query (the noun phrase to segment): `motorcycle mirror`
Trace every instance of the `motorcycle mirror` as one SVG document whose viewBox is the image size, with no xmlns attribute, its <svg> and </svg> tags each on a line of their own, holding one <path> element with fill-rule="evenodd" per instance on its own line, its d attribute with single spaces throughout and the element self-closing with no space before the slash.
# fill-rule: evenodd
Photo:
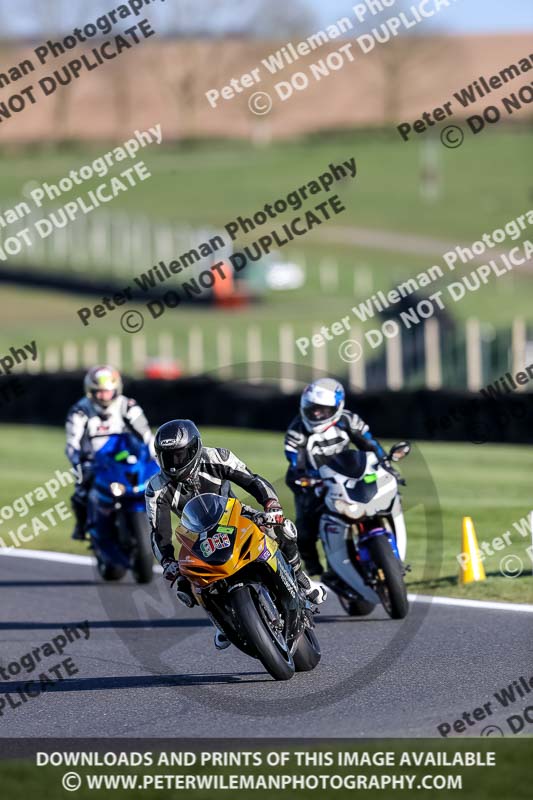
<svg viewBox="0 0 533 800">
<path fill-rule="evenodd" d="M 401 460 L 407 456 L 411 451 L 411 446 L 409 442 L 400 442 L 392 447 L 390 451 L 389 457 L 391 461 L 396 462 Z"/>
</svg>

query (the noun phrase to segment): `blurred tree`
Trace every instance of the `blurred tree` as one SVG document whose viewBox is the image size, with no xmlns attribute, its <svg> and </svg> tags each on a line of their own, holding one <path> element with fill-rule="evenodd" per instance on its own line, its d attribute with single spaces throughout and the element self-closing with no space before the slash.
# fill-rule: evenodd
<svg viewBox="0 0 533 800">
<path fill-rule="evenodd" d="M 315 18 L 306 0 L 291 0 L 290 4 L 277 0 L 234 0 L 230 6 L 226 0 L 183 0 L 174 6 L 168 20 L 170 30 L 181 38 L 187 38 L 186 62 L 183 58 L 183 49 L 176 44 L 176 62 L 167 59 L 159 73 L 174 100 L 184 130 L 193 121 L 197 108 L 205 105 L 204 92 L 231 79 L 234 68 L 239 67 L 239 75 L 248 68 L 244 66 L 242 50 L 230 40 L 235 39 L 278 39 L 285 41 L 296 35 L 304 35 L 314 32 Z M 222 36 L 226 39 L 226 47 L 219 42 Z M 257 66 L 255 60 L 249 67 Z"/>
<path fill-rule="evenodd" d="M 309 0 L 291 0 L 287 3 L 282 0 L 234 0 L 230 3 L 225 0 L 182 0 L 173 6 L 168 18 L 171 32 L 183 36 L 199 36 L 203 37 L 234 36 L 264 39 L 282 37 L 289 37 L 298 33 L 312 32 L 315 19 Z"/>
<path fill-rule="evenodd" d="M 383 123 L 387 124 L 397 121 L 406 102 L 418 95 L 425 82 L 429 85 L 440 82 L 439 77 L 449 69 L 450 59 L 458 62 L 462 54 L 462 48 L 456 37 L 447 37 L 445 27 L 446 21 L 444 15 L 439 28 L 429 28 L 425 20 L 419 23 L 416 28 L 401 28 L 397 36 L 390 35 L 389 42 L 376 42 L 373 50 L 363 57 L 368 59 L 374 70 L 379 92 L 383 99 Z M 355 38 L 370 33 L 376 29 L 381 40 L 388 34 L 384 23 L 391 17 L 397 17 L 402 11 L 408 20 L 414 20 L 411 10 L 412 0 L 397 0 L 396 4 L 389 9 L 389 13 L 384 12 L 377 16 L 368 15 L 364 21 L 356 23 Z M 365 39 L 365 46 L 370 46 L 369 41 Z"/>
</svg>

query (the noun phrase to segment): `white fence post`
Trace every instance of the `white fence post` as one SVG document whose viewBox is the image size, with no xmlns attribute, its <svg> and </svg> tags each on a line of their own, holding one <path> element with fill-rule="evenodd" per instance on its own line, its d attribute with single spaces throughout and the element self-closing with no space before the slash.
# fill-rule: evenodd
<svg viewBox="0 0 533 800">
<path fill-rule="evenodd" d="M 364 296 L 365 300 L 367 295 L 371 295 L 373 291 L 373 277 L 370 269 L 366 264 L 362 264 L 355 267 L 353 275 L 353 290 L 356 297 Z"/>
<path fill-rule="evenodd" d="M 106 260 L 109 252 L 110 231 L 110 227 L 108 218 L 102 214 L 98 214 L 91 217 L 90 222 L 89 247 L 91 261 L 98 269 L 107 268 Z"/>
<path fill-rule="evenodd" d="M 99 360 L 98 355 L 98 344 L 95 340 L 89 339 L 84 342 L 82 348 L 82 364 L 84 368 L 88 369 L 98 363 Z"/>
<path fill-rule="evenodd" d="M 474 392 L 479 390 L 482 386 L 483 381 L 482 368 L 481 337 L 479 320 L 471 318 L 466 321 L 466 355 L 467 377 L 467 386 L 468 390 Z"/>
<path fill-rule="evenodd" d="M 387 388 L 394 390 L 400 390 L 403 386 L 404 378 L 403 373 L 402 350 L 402 345 L 401 334 L 400 333 L 386 340 L 386 362 Z"/>
<path fill-rule="evenodd" d="M 348 369 L 349 387 L 353 390 L 364 390 L 366 387 L 366 373 L 364 349 L 362 344 L 363 340 L 363 335 L 360 327 L 356 326 L 351 329 L 351 336 L 354 343 L 359 343 L 360 347 L 360 353 L 355 349 L 346 352 L 346 358 L 352 356 L 348 363 Z"/>
<path fill-rule="evenodd" d="M 130 237 L 129 215 L 122 213 L 116 212 L 111 216 L 112 232 L 112 254 L 109 266 L 113 273 L 119 275 L 128 273 L 131 263 L 132 243 Z"/>
<path fill-rule="evenodd" d="M 321 347 L 313 347 L 312 352 L 312 374 L 315 379 L 326 376 L 328 368 L 327 346 L 325 342 Z M 320 328 L 316 325 L 313 329 L 313 335 L 320 334 Z"/>
<path fill-rule="evenodd" d="M 527 332 L 526 324 L 523 319 L 518 318 L 513 321 L 512 332 L 512 368 L 514 376 L 519 372 L 524 370 L 526 358 Z M 519 385 L 516 391 L 525 391 L 525 386 Z"/>
<path fill-rule="evenodd" d="M 189 330 L 188 351 L 189 374 L 201 374 L 204 370 L 204 342 L 202 328 L 194 327 Z"/>
<path fill-rule="evenodd" d="M 54 228 L 54 233 L 50 236 L 53 246 L 54 258 L 59 261 L 64 262 L 70 259 L 68 233 L 65 227 L 60 228 Z"/>
<path fill-rule="evenodd" d="M 58 348 L 50 346 L 46 348 L 44 355 L 44 370 L 47 372 L 54 372 L 59 371 L 60 367 L 60 360 Z"/>
<path fill-rule="evenodd" d="M 338 263 L 330 259 L 325 259 L 320 263 L 319 272 L 320 288 L 322 292 L 328 293 L 332 293 L 338 290 L 339 280 L 339 272 Z"/>
<path fill-rule="evenodd" d="M 168 333 L 163 332 L 159 334 L 158 341 L 158 358 L 162 360 L 166 360 L 171 361 L 174 359 L 174 343 L 173 336 Z"/>
<path fill-rule="evenodd" d="M 250 383 L 260 383 L 262 379 L 262 371 L 261 367 L 262 357 L 262 348 L 261 333 L 258 327 L 249 327 L 247 331 L 246 346 L 248 379 Z"/>
<path fill-rule="evenodd" d="M 122 347 L 120 338 L 113 336 L 107 339 L 106 346 L 106 362 L 120 371 L 122 368 Z"/>
<path fill-rule="evenodd" d="M 74 371 L 78 368 L 79 360 L 78 345 L 72 341 L 67 341 L 63 343 L 62 352 L 63 371 Z"/>
<path fill-rule="evenodd" d="M 425 372 L 426 382 L 426 388 L 434 390 L 440 389 L 442 385 L 442 371 L 440 347 L 440 334 L 438 321 L 434 318 L 425 320 L 424 327 Z"/>
<path fill-rule="evenodd" d="M 232 371 L 232 346 L 231 333 L 226 329 L 218 329 L 216 340 L 218 373 L 220 378 L 227 379 L 231 377 Z"/>
<path fill-rule="evenodd" d="M 279 384 L 281 391 L 289 393 L 295 390 L 297 385 L 295 378 L 294 347 L 294 334 L 292 326 L 284 324 L 280 326 L 278 334 L 279 348 L 279 361 L 280 369 Z"/>
<path fill-rule="evenodd" d="M 131 336 L 132 343 L 131 346 L 131 353 L 132 365 L 135 372 L 143 373 L 146 365 L 147 356 L 146 340 L 144 334 L 138 333 Z"/>
</svg>

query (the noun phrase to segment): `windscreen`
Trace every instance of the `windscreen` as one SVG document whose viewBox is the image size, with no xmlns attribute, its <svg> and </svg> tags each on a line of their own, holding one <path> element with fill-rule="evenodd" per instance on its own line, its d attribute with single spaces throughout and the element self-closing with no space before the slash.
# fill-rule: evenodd
<svg viewBox="0 0 533 800">
<path fill-rule="evenodd" d="M 218 524 L 226 508 L 227 498 L 213 493 L 206 493 L 193 498 L 186 505 L 183 511 L 181 522 L 182 526 L 192 533 L 201 533 L 210 529 Z"/>
<path fill-rule="evenodd" d="M 326 465 L 337 472 L 348 477 L 357 478 L 361 477 L 366 467 L 367 453 L 353 450 L 347 450 L 331 458 L 324 461 Z"/>
</svg>

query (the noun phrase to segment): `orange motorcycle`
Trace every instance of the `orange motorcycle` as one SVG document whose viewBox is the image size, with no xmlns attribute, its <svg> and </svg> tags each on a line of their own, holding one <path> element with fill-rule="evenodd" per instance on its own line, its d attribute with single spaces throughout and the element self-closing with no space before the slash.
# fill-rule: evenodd
<svg viewBox="0 0 533 800">
<path fill-rule="evenodd" d="M 246 515 L 239 499 L 207 493 L 193 498 L 186 504 L 176 533 L 180 547 L 178 559 L 181 574 L 189 579 L 199 603 L 232 643 L 243 652 L 259 660 L 275 680 L 289 680 L 296 671 L 310 671 L 316 667 L 322 657 L 314 629 L 313 615 L 316 611 L 297 584 L 294 573 L 281 552 L 275 539 L 261 530 L 251 517 Z"/>
</svg>

